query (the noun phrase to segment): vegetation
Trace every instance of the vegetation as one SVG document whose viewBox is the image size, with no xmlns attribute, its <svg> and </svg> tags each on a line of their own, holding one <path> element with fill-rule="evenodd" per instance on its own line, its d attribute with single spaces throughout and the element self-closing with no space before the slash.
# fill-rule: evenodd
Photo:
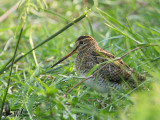
<svg viewBox="0 0 160 120">
<path fill-rule="evenodd" d="M 52 119 L 58 120 L 63 119 L 74 119 L 85 120 L 89 119 L 96 120 L 98 119 L 103 120 L 109 119 L 114 120 L 119 119 L 126 120 L 130 119 L 143 120 L 158 120 L 160 117 L 160 49 L 160 28 L 159 24 L 160 4 L 159 0 L 109 0 L 97 0 L 89 1 L 85 0 L 81 1 L 75 0 L 71 1 L 57 0 L 37 0 L 33 1 L 29 0 L 1 0 L 0 3 L 0 59 L 0 109 L 3 105 L 3 101 L 6 96 L 2 119 L 35 119 L 39 120 Z M 117 57 L 120 57 L 129 51 L 137 47 L 147 45 L 147 47 L 137 50 L 123 57 L 123 61 L 137 72 L 147 76 L 147 80 L 132 90 L 120 91 L 117 93 L 113 93 L 109 100 L 106 93 L 102 98 L 100 93 L 98 93 L 82 84 L 81 84 L 65 97 L 66 91 L 68 90 L 82 80 L 76 74 L 74 68 L 74 61 L 75 55 L 69 58 L 59 65 L 52 69 L 50 67 L 63 56 L 73 49 L 75 40 L 81 35 L 91 35 L 96 39 L 100 47 L 112 53 Z M 73 24 L 73 20 L 76 20 L 77 17 L 78 19 L 77 23 Z M 17 61 L 12 67 L 11 61 Z M 10 111 L 6 112 L 8 106 L 10 106 Z M 14 54 L 17 47 L 17 51 L 14 58 Z M 8 89 L 8 94 L 4 93 Z M 69 24 L 68 28 L 64 26 Z M 158 45 L 156 46 L 149 46 L 151 45 Z"/>
</svg>

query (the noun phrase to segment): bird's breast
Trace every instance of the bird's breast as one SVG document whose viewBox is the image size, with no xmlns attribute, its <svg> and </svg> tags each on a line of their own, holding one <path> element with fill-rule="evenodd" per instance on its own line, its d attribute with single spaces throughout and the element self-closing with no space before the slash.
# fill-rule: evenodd
<svg viewBox="0 0 160 120">
<path fill-rule="evenodd" d="M 81 74 L 85 75 L 96 65 L 96 61 L 95 63 L 93 56 L 88 53 L 79 53 L 76 57 L 75 61 L 75 65 L 74 63 L 77 74 Z"/>
</svg>

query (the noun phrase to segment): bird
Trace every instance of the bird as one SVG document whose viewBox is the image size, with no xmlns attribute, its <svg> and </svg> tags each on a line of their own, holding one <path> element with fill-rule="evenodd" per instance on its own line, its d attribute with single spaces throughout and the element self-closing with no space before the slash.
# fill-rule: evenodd
<svg viewBox="0 0 160 120">
<path fill-rule="evenodd" d="M 52 66 L 52 68 L 66 59 L 75 53 L 77 53 L 77 55 L 75 59 L 74 66 L 77 74 L 81 77 L 86 77 L 91 70 L 96 69 L 92 74 L 94 74 L 92 77 L 85 81 L 84 82 L 85 85 L 88 86 L 96 91 L 100 93 L 108 93 L 112 90 L 119 90 L 129 88 L 135 88 L 135 87 L 146 79 L 146 77 L 141 75 L 136 72 L 122 61 L 121 59 L 117 60 L 113 60 L 116 58 L 113 54 L 101 48 L 100 48 L 98 44 L 94 38 L 88 35 L 82 35 L 76 40 L 75 44 L 74 49 L 65 56 L 62 58 Z M 97 66 L 99 67 L 94 67 Z"/>
</svg>

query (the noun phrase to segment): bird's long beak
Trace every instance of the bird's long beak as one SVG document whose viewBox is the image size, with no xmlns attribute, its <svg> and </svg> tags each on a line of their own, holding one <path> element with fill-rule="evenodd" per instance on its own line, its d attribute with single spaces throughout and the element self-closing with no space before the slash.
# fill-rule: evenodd
<svg viewBox="0 0 160 120">
<path fill-rule="evenodd" d="M 79 46 L 75 47 L 72 51 L 62 58 L 51 67 L 51 68 L 55 67 L 55 66 L 63 61 L 69 57 L 77 51 L 78 47 Z"/>
</svg>

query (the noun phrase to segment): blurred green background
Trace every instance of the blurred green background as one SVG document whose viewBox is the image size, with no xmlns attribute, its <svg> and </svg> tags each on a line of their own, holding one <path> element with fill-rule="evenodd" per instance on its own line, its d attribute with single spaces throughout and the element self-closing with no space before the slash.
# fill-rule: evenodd
<svg viewBox="0 0 160 120">
<path fill-rule="evenodd" d="M 160 46 L 160 2 L 157 0 L 84 0 L 81 1 L 77 0 L 36 0 L 32 1 L 28 0 L 0 0 L 0 69 L 2 69 L 7 62 L 13 55 L 22 24 L 24 24 L 24 28 L 16 56 L 17 57 L 27 52 L 50 36 L 81 15 L 90 8 L 90 11 L 85 18 L 64 31 L 54 38 L 41 46 L 15 64 L 14 65 L 9 89 L 6 102 L 10 104 L 10 108 L 12 114 L 2 119 L 36 119 L 40 120 L 49 119 L 59 119 L 98 120 L 117 120 L 121 119 L 124 120 L 159 120 L 160 116 Z M 75 55 L 69 58 L 52 70 L 50 70 L 51 65 L 61 58 L 73 49 L 75 41 L 80 35 L 90 35 L 96 39 L 100 47 L 112 53 L 118 58 L 127 52 L 143 44 L 147 45 L 152 44 L 156 44 L 159 46 L 151 46 L 131 53 L 127 56 L 123 58 L 124 62 L 136 71 L 142 74 L 146 74 L 149 76 L 145 82 L 130 91 L 125 91 L 121 93 L 112 95 L 110 102 L 109 102 L 107 97 L 101 98 L 100 94 L 82 84 L 76 88 L 65 98 L 63 96 L 66 92 L 69 89 L 81 80 L 76 74 L 74 68 L 74 61 Z M 1 106 L 4 90 L 6 87 L 10 69 L 8 69 L 0 75 L 0 106 Z M 94 100 L 98 98 L 98 102 Z M 23 110 L 21 114 L 19 112 Z"/>
</svg>

